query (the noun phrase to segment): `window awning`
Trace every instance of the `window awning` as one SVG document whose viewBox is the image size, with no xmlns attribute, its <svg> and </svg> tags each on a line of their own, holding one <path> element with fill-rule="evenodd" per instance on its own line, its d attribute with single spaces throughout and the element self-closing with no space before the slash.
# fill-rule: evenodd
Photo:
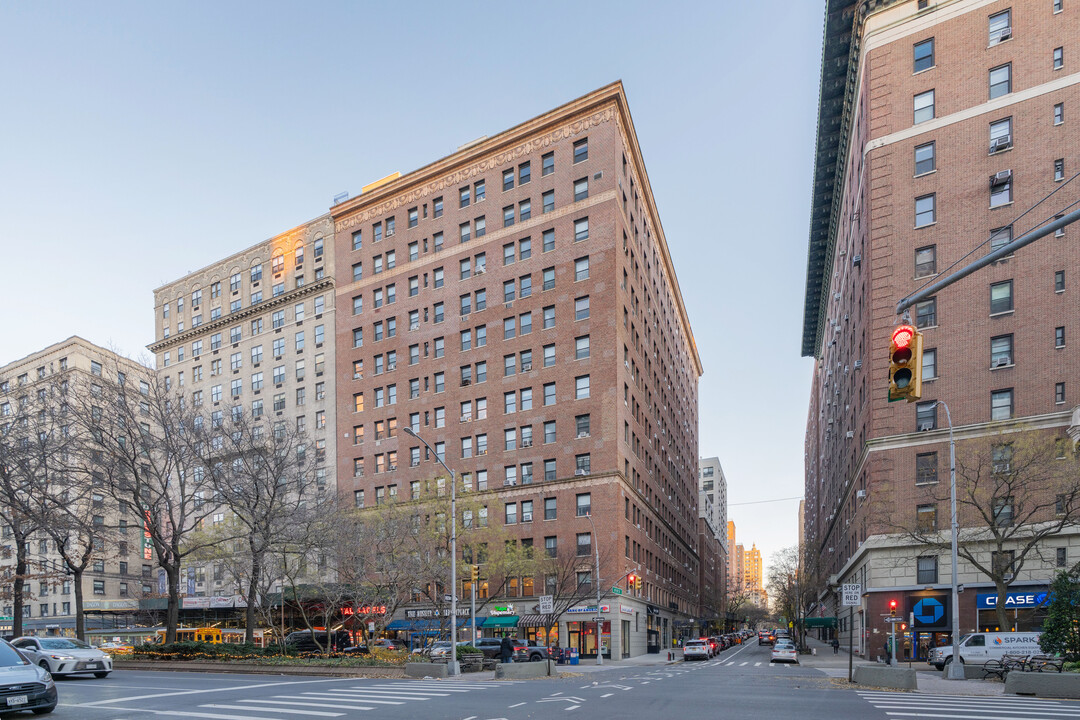
<svg viewBox="0 0 1080 720">
<path fill-rule="evenodd" d="M 837 621 L 836 617 L 808 617 L 803 620 L 804 627 L 808 629 L 813 628 L 833 628 L 837 627 Z"/>
<path fill-rule="evenodd" d="M 557 624 L 551 621 L 551 616 L 535 614 L 522 615 L 518 621 L 518 627 L 525 628 L 550 628 Z"/>
<path fill-rule="evenodd" d="M 385 630 L 390 631 L 411 631 L 415 632 L 436 631 L 449 627 L 449 623 L 441 622 L 437 619 L 395 619 L 386 626 Z M 459 618 L 457 623 L 458 627 L 464 626 L 468 620 L 464 618 Z"/>
<path fill-rule="evenodd" d="M 517 628 L 520 616 L 514 615 L 508 616 L 492 616 L 485 619 L 483 623 L 482 627 L 487 628 Z"/>
</svg>

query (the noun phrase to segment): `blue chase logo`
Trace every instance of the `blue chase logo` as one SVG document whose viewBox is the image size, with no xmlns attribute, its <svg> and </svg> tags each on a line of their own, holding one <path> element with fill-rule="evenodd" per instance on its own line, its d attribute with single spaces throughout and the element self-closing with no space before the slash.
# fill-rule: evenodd
<svg viewBox="0 0 1080 720">
<path fill-rule="evenodd" d="M 923 598 L 916 603 L 913 609 L 915 620 L 922 625 L 936 625 L 944 616 L 944 606 L 940 601 L 934 598 Z"/>
</svg>

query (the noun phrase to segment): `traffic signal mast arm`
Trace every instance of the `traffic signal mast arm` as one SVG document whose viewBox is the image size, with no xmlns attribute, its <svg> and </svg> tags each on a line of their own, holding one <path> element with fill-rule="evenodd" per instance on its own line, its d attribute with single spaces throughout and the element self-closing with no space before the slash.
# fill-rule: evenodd
<svg viewBox="0 0 1080 720">
<path fill-rule="evenodd" d="M 941 290 L 984 267 L 1013 254 L 1017 250 L 1042 238 L 1080 219 L 1080 210 L 1076 210 L 1050 223 L 1030 232 L 995 250 L 940 280 L 899 301 L 895 312 L 899 315 L 923 300 L 929 298 Z"/>
</svg>

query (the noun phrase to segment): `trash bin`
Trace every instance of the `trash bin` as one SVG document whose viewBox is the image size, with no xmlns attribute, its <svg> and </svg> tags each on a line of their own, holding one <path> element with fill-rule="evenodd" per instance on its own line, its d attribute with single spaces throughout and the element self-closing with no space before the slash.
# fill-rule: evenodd
<svg viewBox="0 0 1080 720">
<path fill-rule="evenodd" d="M 578 649 L 574 648 L 568 648 L 566 653 L 568 660 L 568 664 L 573 665 L 579 665 L 580 660 L 579 655 Z"/>
</svg>

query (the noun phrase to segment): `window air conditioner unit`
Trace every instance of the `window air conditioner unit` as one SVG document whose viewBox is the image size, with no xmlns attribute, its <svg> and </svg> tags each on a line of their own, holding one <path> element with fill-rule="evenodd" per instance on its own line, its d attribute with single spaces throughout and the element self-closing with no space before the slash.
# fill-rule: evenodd
<svg viewBox="0 0 1080 720">
<path fill-rule="evenodd" d="M 576 476 L 584 476 L 588 474 L 587 470 L 582 469 L 578 469 L 575 473 Z"/>
<path fill-rule="evenodd" d="M 862 361 L 860 360 L 856 360 L 854 364 L 855 369 L 860 369 L 862 366 Z"/>
<path fill-rule="evenodd" d="M 852 259 L 852 264 L 857 267 L 861 265 L 861 254 L 855 254 Z"/>
<path fill-rule="evenodd" d="M 1011 362 L 1011 358 L 1007 356 L 1003 356 L 996 359 L 995 358 L 994 367 L 999 367 L 1008 366 Z"/>
<path fill-rule="evenodd" d="M 483 456 L 487 454 L 488 453 L 487 449 L 482 449 L 484 450 L 479 450 L 478 453 L 479 456 Z"/>
<path fill-rule="evenodd" d="M 1011 38 L 1012 32 L 1012 27 L 1006 27 L 998 32 L 998 41 L 1000 42 Z"/>
<path fill-rule="evenodd" d="M 919 424 L 918 429 L 920 431 L 928 431 L 934 429 L 934 423 L 931 421 L 926 421 Z"/>
<path fill-rule="evenodd" d="M 388 471 L 396 471 L 397 467 L 396 465 L 389 465 L 388 467 Z"/>
<path fill-rule="evenodd" d="M 387 366 L 387 372 L 396 370 L 396 363 L 389 363 Z"/>
<path fill-rule="evenodd" d="M 858 490 L 855 496 L 859 499 L 865 499 L 866 497 L 866 491 L 864 490 Z"/>
<path fill-rule="evenodd" d="M 474 273 L 476 275 L 481 275 L 485 273 L 486 273 L 486 268 L 482 266 L 477 268 L 476 269 Z"/>
<path fill-rule="evenodd" d="M 1006 135 L 995 138 L 990 144 L 989 152 L 994 153 L 1006 149 L 1011 146 L 1011 135 Z"/>
<path fill-rule="evenodd" d="M 1011 170 L 1003 170 L 990 177 L 990 183 L 991 187 L 996 187 L 1007 183 L 1011 178 Z"/>
<path fill-rule="evenodd" d="M 465 415 L 461 415 L 460 420 L 462 422 L 470 422 L 472 418 L 470 414 L 463 414 Z"/>
<path fill-rule="evenodd" d="M 386 231 L 385 235 L 387 238 L 392 237 L 395 233 L 395 229 L 389 229 L 389 227 Z"/>
<path fill-rule="evenodd" d="M 590 437 L 590 433 L 586 432 L 581 432 L 577 434 L 577 439 L 582 439 Z"/>
<path fill-rule="evenodd" d="M 461 381 L 461 386 L 463 387 L 471 385 L 471 380 L 467 379 L 465 379 Z"/>
<path fill-rule="evenodd" d="M 532 370 L 532 363 L 523 363 L 521 368 L 522 372 L 528 372 Z"/>
<path fill-rule="evenodd" d="M 521 444 L 522 449 L 523 448 L 528 448 L 532 447 L 533 443 L 532 440 L 523 440 Z"/>
<path fill-rule="evenodd" d="M 853 439 L 855 434 L 854 431 L 847 431 L 846 434 L 846 438 L 851 439 Z"/>
</svg>

